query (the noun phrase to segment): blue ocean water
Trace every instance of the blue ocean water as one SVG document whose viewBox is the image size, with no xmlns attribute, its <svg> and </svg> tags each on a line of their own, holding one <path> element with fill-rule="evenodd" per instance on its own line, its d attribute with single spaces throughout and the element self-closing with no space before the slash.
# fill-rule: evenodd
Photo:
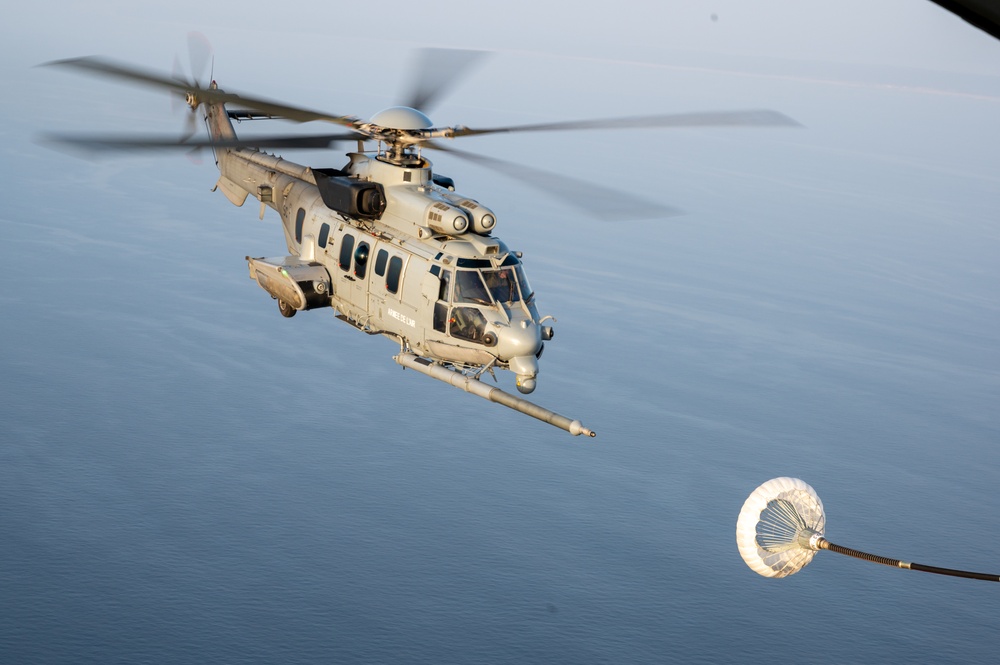
<svg viewBox="0 0 1000 665">
<path fill-rule="evenodd" d="M 447 172 L 501 215 L 498 234 L 524 255 L 542 310 L 559 318 L 534 399 L 597 430 L 598 439 L 582 440 L 395 366 L 395 343 L 358 334 L 321 311 L 285 320 L 247 276 L 244 256 L 282 252 L 276 221 L 211 195 L 212 165 L 150 157 L 96 163 L 75 161 L 28 143 L 28 120 L 8 123 L 2 174 L 17 186 L 0 216 L 5 278 L 0 297 L 0 660 L 7 662 L 374 662 L 440 663 L 761 662 L 993 662 L 1000 598 L 994 585 L 885 568 L 823 552 L 805 571 L 785 580 L 760 579 L 740 561 L 733 534 L 741 503 L 759 483 L 781 474 L 801 477 L 817 489 L 827 508 L 829 538 L 839 544 L 934 565 L 999 572 L 996 535 L 1000 384 L 999 243 L 995 214 L 1000 202 L 994 99 L 777 81 L 757 93 L 807 126 L 784 133 L 684 132 L 632 163 L 626 175 L 602 172 L 615 185 L 661 173 L 663 180 L 641 190 L 688 210 L 684 217 L 614 226 L 584 218 L 530 192 L 498 185 L 481 173 Z M 620 139 L 600 139 L 568 151 L 612 150 Z M 684 90 L 687 74 L 670 73 L 671 90 Z"/>
</svg>

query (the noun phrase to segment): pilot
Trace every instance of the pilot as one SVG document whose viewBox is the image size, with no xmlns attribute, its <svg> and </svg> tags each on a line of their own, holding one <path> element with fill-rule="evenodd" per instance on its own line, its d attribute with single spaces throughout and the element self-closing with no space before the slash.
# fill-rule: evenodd
<svg viewBox="0 0 1000 665">
<path fill-rule="evenodd" d="M 450 320 L 451 326 L 450 330 L 452 336 L 473 341 L 478 341 L 480 331 L 476 325 L 474 318 L 468 312 L 469 308 L 456 307 L 452 309 L 452 316 Z"/>
</svg>

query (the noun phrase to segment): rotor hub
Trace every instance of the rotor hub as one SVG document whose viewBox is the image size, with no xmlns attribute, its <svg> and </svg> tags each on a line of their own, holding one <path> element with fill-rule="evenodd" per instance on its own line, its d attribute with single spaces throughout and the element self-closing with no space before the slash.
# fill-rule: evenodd
<svg viewBox="0 0 1000 665">
<path fill-rule="evenodd" d="M 433 123 L 427 115 L 415 109 L 403 106 L 395 106 L 383 110 L 375 114 L 370 120 L 370 124 L 384 129 L 407 130 L 423 130 L 433 128 Z"/>
</svg>

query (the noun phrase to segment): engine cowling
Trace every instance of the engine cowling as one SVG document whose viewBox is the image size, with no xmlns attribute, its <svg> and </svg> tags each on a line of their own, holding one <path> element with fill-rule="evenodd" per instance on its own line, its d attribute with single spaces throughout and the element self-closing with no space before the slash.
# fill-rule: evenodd
<svg viewBox="0 0 1000 665">
<path fill-rule="evenodd" d="M 471 222 L 470 227 L 472 232 L 477 234 L 484 235 L 488 234 L 496 227 L 496 216 L 493 211 L 472 199 L 449 192 L 441 192 L 442 196 L 449 202 L 465 211 Z"/>
<path fill-rule="evenodd" d="M 464 234 L 469 230 L 470 224 L 469 218 L 464 210 L 458 207 L 450 205 L 442 201 L 438 201 L 428 206 L 425 213 L 426 226 L 438 233 L 454 236 Z"/>
</svg>

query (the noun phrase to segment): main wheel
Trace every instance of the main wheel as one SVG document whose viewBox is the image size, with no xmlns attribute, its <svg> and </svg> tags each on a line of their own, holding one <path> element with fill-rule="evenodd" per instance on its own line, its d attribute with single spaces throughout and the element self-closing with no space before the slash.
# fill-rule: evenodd
<svg viewBox="0 0 1000 665">
<path fill-rule="evenodd" d="M 287 318 L 291 318 L 296 314 L 297 310 L 284 301 L 278 298 L 278 307 L 281 315 Z"/>
</svg>

